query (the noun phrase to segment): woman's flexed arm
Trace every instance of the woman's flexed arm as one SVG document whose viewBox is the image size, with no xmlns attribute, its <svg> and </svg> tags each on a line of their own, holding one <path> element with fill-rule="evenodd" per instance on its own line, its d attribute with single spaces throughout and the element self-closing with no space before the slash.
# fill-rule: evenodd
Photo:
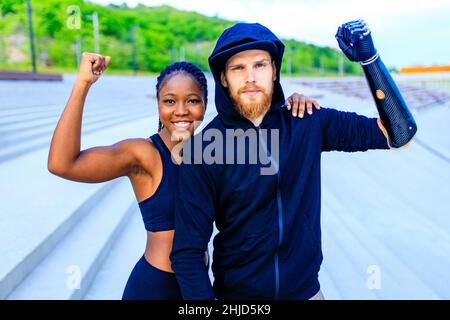
<svg viewBox="0 0 450 320">
<path fill-rule="evenodd" d="M 110 58 L 95 54 L 83 53 L 79 72 L 70 97 L 55 129 L 51 143 L 48 160 L 48 168 L 50 172 L 67 179 L 84 182 L 103 182 L 121 176 L 126 175 L 131 168 L 136 165 L 136 155 L 133 151 L 133 145 L 140 143 L 135 140 L 126 140 L 110 146 L 104 147 L 97 147 L 80 151 L 81 137 L 82 115 L 86 97 L 90 88 L 99 78 L 109 64 Z"/>
</svg>

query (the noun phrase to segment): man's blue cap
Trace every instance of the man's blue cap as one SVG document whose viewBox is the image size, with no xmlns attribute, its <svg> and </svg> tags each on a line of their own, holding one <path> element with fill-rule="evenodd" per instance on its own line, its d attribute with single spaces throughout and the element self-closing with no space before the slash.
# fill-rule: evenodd
<svg viewBox="0 0 450 320">
<path fill-rule="evenodd" d="M 242 51 L 255 49 L 264 50 L 270 53 L 278 68 L 279 67 L 284 50 L 284 45 L 268 28 L 258 23 L 239 23 L 225 30 L 219 38 L 213 51 L 209 59 L 210 68 L 213 73 L 222 71 L 229 58 Z"/>
</svg>

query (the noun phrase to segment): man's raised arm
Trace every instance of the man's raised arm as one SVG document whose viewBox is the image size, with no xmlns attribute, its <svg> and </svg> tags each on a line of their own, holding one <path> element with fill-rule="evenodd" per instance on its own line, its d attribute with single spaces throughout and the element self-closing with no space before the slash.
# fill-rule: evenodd
<svg viewBox="0 0 450 320">
<path fill-rule="evenodd" d="M 344 24 L 339 27 L 336 36 L 339 46 L 347 57 L 352 61 L 360 62 L 362 67 L 374 99 L 384 128 L 388 136 L 388 143 L 390 148 L 399 148 L 405 145 L 413 138 L 417 131 L 417 126 L 413 117 L 400 93 L 399 89 L 386 68 L 373 44 L 371 32 L 366 23 L 362 20 L 356 20 Z"/>
</svg>

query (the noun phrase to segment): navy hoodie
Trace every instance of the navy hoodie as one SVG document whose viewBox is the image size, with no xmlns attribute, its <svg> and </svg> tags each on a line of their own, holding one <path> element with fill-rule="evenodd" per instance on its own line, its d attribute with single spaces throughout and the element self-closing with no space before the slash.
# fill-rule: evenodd
<svg viewBox="0 0 450 320">
<path fill-rule="evenodd" d="M 285 99 L 279 80 L 284 45 L 270 30 L 259 24 L 240 23 L 224 31 L 219 39 L 209 61 L 216 82 L 215 101 L 218 114 L 202 131 L 191 139 L 186 152 L 188 159 L 180 168 L 180 176 L 175 205 L 175 233 L 171 259 L 184 299 L 308 299 L 320 290 L 318 274 L 322 260 L 320 218 L 321 190 L 320 163 L 322 151 L 365 151 L 369 149 L 388 149 L 387 141 L 374 119 L 352 113 L 323 108 L 302 119 L 294 117 L 283 106 Z M 260 126 L 256 127 L 237 112 L 220 82 L 220 73 L 228 56 L 224 52 L 234 54 L 233 49 L 238 46 L 237 50 L 260 48 L 271 52 L 277 68 L 277 79 L 274 84 L 274 93 L 272 103 Z M 238 146 L 233 149 L 232 160 L 241 153 L 247 151 L 245 164 L 204 161 L 195 161 L 195 156 L 202 152 L 211 151 L 212 137 L 219 132 L 225 137 L 227 129 L 251 129 L 257 132 L 256 143 L 270 162 L 251 163 L 248 156 L 253 150 L 249 139 L 243 148 Z M 213 231 L 213 221 L 219 232 L 215 237 L 212 269 L 214 276 L 214 291 L 204 261 L 204 253 Z M 272 134 L 263 135 L 264 130 L 279 129 L 279 149 L 275 150 L 270 138 Z M 219 156 L 230 153 L 230 149 L 217 147 L 213 154 Z M 275 168 L 275 174 L 261 174 L 261 169 L 268 166 Z M 276 160 L 273 156 L 275 151 L 280 153 Z M 214 133 L 205 138 L 207 131 Z M 200 141 L 199 147 L 192 147 Z"/>
</svg>

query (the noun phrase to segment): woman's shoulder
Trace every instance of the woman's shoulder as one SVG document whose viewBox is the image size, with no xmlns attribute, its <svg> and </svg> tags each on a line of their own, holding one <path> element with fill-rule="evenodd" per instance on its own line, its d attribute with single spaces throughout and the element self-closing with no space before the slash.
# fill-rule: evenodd
<svg viewBox="0 0 450 320">
<path fill-rule="evenodd" d="M 121 148 L 126 152 L 133 155 L 136 160 L 137 164 L 141 167 L 146 171 L 151 171 L 156 161 L 160 160 L 159 152 L 150 137 L 146 138 L 131 138 L 123 140 L 119 143 Z"/>
<path fill-rule="evenodd" d="M 129 152 L 135 153 L 157 151 L 156 147 L 155 147 L 153 142 L 150 137 L 146 138 L 131 138 L 125 139 L 121 141 L 116 144 L 120 148 Z"/>
</svg>

